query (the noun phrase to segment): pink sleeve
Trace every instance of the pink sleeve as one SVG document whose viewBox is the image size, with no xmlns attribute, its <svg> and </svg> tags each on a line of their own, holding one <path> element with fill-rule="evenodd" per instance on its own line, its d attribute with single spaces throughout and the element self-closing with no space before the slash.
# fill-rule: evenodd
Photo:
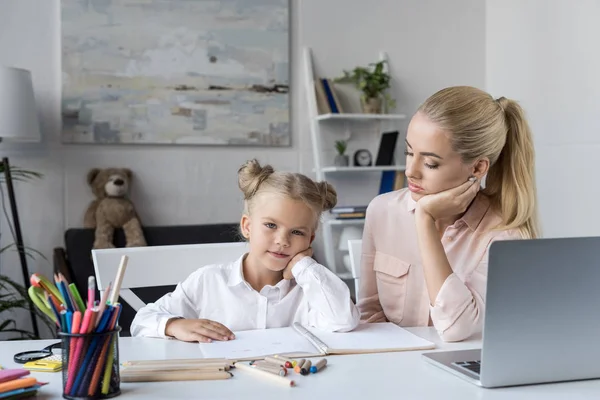
<svg viewBox="0 0 600 400">
<path fill-rule="evenodd" d="M 385 322 L 386 318 L 379 300 L 379 296 L 376 281 L 376 277 L 374 269 L 375 247 L 372 229 L 371 227 L 373 223 L 375 209 L 372 202 L 367 209 L 362 241 L 361 263 L 360 268 L 360 285 L 359 289 L 360 297 L 357 303 L 357 307 L 360 313 L 362 322 Z"/>
<path fill-rule="evenodd" d="M 485 305 L 484 301 L 486 288 L 487 274 L 487 257 L 485 262 L 481 262 L 471 276 L 464 282 L 454 273 L 447 278 L 439 292 L 434 305 L 430 309 L 432 321 L 442 339 L 449 342 L 464 340 L 473 334 L 481 331 Z"/>
<path fill-rule="evenodd" d="M 487 286 L 488 266 L 488 255 L 490 244 L 497 240 L 521 239 L 520 235 L 513 231 L 505 231 L 488 242 L 483 255 L 474 271 L 463 280 L 454 273 L 449 276 L 442 286 L 436 298 L 435 304 L 430 307 L 431 318 L 440 336 L 444 341 L 451 342 L 464 340 L 474 334 L 481 332 L 485 308 L 485 298 Z"/>
</svg>

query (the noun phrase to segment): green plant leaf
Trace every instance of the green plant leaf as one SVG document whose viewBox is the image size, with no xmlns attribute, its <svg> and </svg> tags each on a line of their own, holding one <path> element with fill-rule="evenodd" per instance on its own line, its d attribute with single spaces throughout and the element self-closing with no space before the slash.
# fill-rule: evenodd
<svg viewBox="0 0 600 400">
<path fill-rule="evenodd" d="M 343 70 L 344 76 L 334 79 L 335 82 L 348 82 L 352 83 L 361 91 L 362 91 L 365 98 L 376 98 L 384 95 L 385 91 L 390 88 L 391 77 L 389 75 L 384 69 L 385 59 L 376 63 L 370 63 L 368 68 L 356 66 L 352 71 Z"/>
<path fill-rule="evenodd" d="M 4 312 L 8 312 L 21 309 L 29 313 L 32 309 L 39 322 L 40 320 L 53 333 L 55 325 L 51 319 L 29 301 L 27 289 L 15 281 L 4 275 L 0 275 L 0 292 L 3 292 L 0 298 L 0 315 Z M 39 339 L 32 332 L 16 328 L 16 322 L 14 329 L 0 329 L 0 331 L 7 332 L 20 333 L 22 338 Z M 5 320 L 5 316 L 2 317 L 1 320 Z M 9 321 L 14 320 L 12 319 L 8 319 Z"/>
<path fill-rule="evenodd" d="M 11 322 L 15 324 L 16 326 L 15 320 L 13 319 L 9 319 L 0 324 L 0 332 L 5 330 L 7 327 Z"/>
<path fill-rule="evenodd" d="M 31 303 L 27 291 L 28 281 L 24 286 L 4 275 L 0 275 L 0 314 L 5 313 L 9 313 L 18 310 L 23 310 L 34 314 L 38 320 L 48 327 L 51 332 L 54 331 L 55 323 L 40 310 Z M 0 325 L 0 332 L 18 333 L 20 338 L 39 339 L 31 332 L 17 327 L 15 319 L 2 315 L 0 320 L 3 321 Z M 33 180 L 43 178 L 44 174 L 34 171 L 24 169 L 11 164 L 10 168 L 12 180 L 18 182 L 29 182 Z M 47 258 L 39 251 L 30 247 L 24 246 L 23 251 L 26 257 L 34 259 L 38 256 L 47 261 Z M 5 184 L 5 164 L 0 162 L 0 183 Z M 15 242 L 1 248 L 0 253 L 9 250 L 19 250 Z M 13 222 L 6 216 L 7 222 L 11 229 L 11 233 L 15 241 Z"/>
<path fill-rule="evenodd" d="M 36 259 L 35 257 L 36 255 L 42 258 L 47 261 L 48 261 L 47 257 L 44 254 L 37 250 L 28 246 L 24 246 L 24 251 L 25 255 L 32 259 Z M 12 248 L 14 248 L 14 251 L 18 251 L 18 249 L 16 243 L 12 243 L 0 248 L 0 254 L 3 252 Z"/>
<path fill-rule="evenodd" d="M 340 155 L 344 155 L 345 152 L 347 148 L 347 142 L 342 140 L 339 140 L 335 142 L 335 147 L 336 149 Z"/>
<path fill-rule="evenodd" d="M 25 340 L 33 340 L 40 339 L 37 337 L 31 332 L 24 330 L 15 328 L 13 329 L 8 329 L 2 332 L 7 332 L 18 333 L 22 336 L 20 337 L 16 338 L 12 338 L 6 339 L 11 341 L 27 339 Z"/>
<path fill-rule="evenodd" d="M 0 313 L 3 312 L 15 309 L 27 309 L 27 302 L 26 302 L 22 300 L 11 300 L 7 301 L 3 301 L 0 305 Z"/>
</svg>

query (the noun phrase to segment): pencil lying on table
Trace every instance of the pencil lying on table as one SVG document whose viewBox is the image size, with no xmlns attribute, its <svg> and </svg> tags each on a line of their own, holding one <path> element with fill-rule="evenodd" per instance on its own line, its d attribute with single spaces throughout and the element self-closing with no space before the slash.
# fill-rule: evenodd
<svg viewBox="0 0 600 400">
<path fill-rule="evenodd" d="M 182 381 L 205 380 L 219 380 L 228 379 L 233 376 L 230 372 L 222 371 L 142 371 L 132 372 L 125 370 L 120 371 L 121 382 L 146 382 L 169 381 Z"/>
<path fill-rule="evenodd" d="M 224 358 L 208 358 L 204 359 L 201 358 L 197 359 L 179 359 L 157 360 L 132 360 L 126 361 L 121 363 L 122 366 L 145 365 L 156 365 L 160 366 L 172 364 L 172 365 L 195 364 L 225 363 L 229 364 L 233 363 L 229 360 Z"/>
<path fill-rule="evenodd" d="M 286 377 L 277 375 L 273 373 L 252 366 L 247 364 L 241 363 L 235 363 L 234 365 L 236 369 L 240 369 L 241 370 L 246 371 L 258 377 L 261 377 L 267 380 L 271 380 L 272 381 L 286 386 L 291 387 L 295 386 L 295 381 Z"/>
<path fill-rule="evenodd" d="M 143 364 L 126 366 L 122 370 L 133 371 L 166 371 L 164 370 L 172 371 L 195 370 L 229 371 L 231 365 L 227 363 L 218 363 L 198 363 L 176 364 L 172 364 L 168 363 L 163 365 L 147 365 Z"/>
</svg>

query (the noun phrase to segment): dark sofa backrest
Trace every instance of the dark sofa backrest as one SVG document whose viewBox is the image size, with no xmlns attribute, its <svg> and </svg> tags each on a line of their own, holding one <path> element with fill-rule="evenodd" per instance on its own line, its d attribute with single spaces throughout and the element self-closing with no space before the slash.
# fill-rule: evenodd
<svg viewBox="0 0 600 400">
<path fill-rule="evenodd" d="M 167 226 L 144 227 L 144 235 L 149 246 L 188 244 L 236 242 L 240 240 L 238 223 L 226 223 L 224 224 Z M 87 283 L 89 275 L 94 275 L 94 269 L 91 257 L 91 251 L 94 240 L 94 230 L 86 228 L 70 228 L 65 233 L 65 251 L 71 275 L 78 289 L 82 295 L 87 293 Z M 146 303 L 154 301 L 163 295 L 173 290 L 174 286 L 170 285 L 153 288 L 140 288 L 132 290 Z M 123 309 L 120 318 L 120 324 L 123 329 L 122 335 L 129 335 L 129 328 L 135 314 L 134 310 L 124 302 L 120 300 L 123 305 Z M 114 243 L 116 247 L 124 247 L 126 242 L 122 229 L 117 229 L 114 236 Z"/>
</svg>

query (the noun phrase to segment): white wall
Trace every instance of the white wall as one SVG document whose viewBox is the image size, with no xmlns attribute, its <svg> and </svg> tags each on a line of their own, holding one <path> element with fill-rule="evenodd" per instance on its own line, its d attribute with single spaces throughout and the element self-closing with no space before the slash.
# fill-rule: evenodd
<svg viewBox="0 0 600 400">
<path fill-rule="evenodd" d="M 428 95 L 444 86 L 459 84 L 484 85 L 485 12 L 483 3 L 477 0 L 378 0 L 368 6 L 361 0 L 293 0 L 291 8 L 292 117 L 293 143 L 292 148 L 272 149 L 197 147 L 60 145 L 60 112 L 61 66 L 59 0 L 0 0 L 0 64 L 26 68 L 32 71 L 44 138 L 44 143 L 33 148 L 0 146 L 0 154 L 8 154 L 13 164 L 44 172 L 46 178 L 33 184 L 17 184 L 17 194 L 25 244 L 43 252 L 50 261 L 29 261 L 30 273 L 38 271 L 51 276 L 51 248 L 62 245 L 64 229 L 81 226 L 84 211 L 92 197 L 85 181 L 86 172 L 92 167 L 121 166 L 131 167 L 136 175 L 131 195 L 145 225 L 193 224 L 237 221 L 242 204 L 236 181 L 236 168 L 248 158 L 255 157 L 278 168 L 311 173 L 313 167 L 302 81 L 301 54 L 303 45 L 312 47 L 319 75 L 336 76 L 345 68 L 376 61 L 380 50 L 388 52 L 392 74 L 396 80 L 393 94 L 398 100 L 398 111 L 411 114 Z M 17 255 L 4 253 L 0 271 L 21 281 Z M 11 243 L 6 224 L 2 218 L 1 244 Z"/>
<path fill-rule="evenodd" d="M 596 50 L 600 42 L 600 27 L 597 22 L 600 11 L 600 2 L 595 0 L 570 1 L 566 0 L 488 0 L 486 6 L 486 83 L 488 90 L 496 96 L 512 97 L 520 102 L 528 114 L 535 139 L 539 203 L 544 237 L 600 235 L 600 209 L 598 205 L 600 190 L 597 177 L 600 159 L 600 118 L 600 56 Z"/>
<path fill-rule="evenodd" d="M 483 87 L 485 83 L 485 37 L 484 3 L 476 0 L 454 0 L 450 2 L 437 0 L 376 0 L 368 5 L 363 1 L 328 0 L 324 1 L 309 0 L 301 2 L 299 13 L 298 40 L 294 47 L 294 56 L 300 57 L 300 49 L 305 46 L 311 47 L 316 77 L 340 77 L 342 70 L 350 70 L 356 66 L 378 61 L 380 52 L 387 53 L 390 71 L 395 80 L 392 84 L 392 95 L 397 101 L 396 112 L 411 115 L 428 96 L 445 86 L 465 84 Z M 332 181 L 344 197 L 339 202 L 349 205 L 363 204 L 377 194 L 381 175 L 376 173 L 348 176 L 331 176 Z M 378 129 L 386 130 L 397 129 L 404 133 L 409 121 L 405 120 L 395 124 L 371 125 L 350 124 L 347 128 L 354 134 L 348 146 L 348 155 L 361 148 L 368 148 L 375 158 L 378 144 L 374 131 Z M 300 119 L 295 126 L 299 129 L 299 136 L 301 168 L 306 172 L 312 171 L 313 163 L 308 119 L 301 117 L 306 115 L 306 97 L 297 90 L 294 105 L 298 107 Z M 304 77 L 301 63 L 294 63 L 294 88 L 302 87 Z M 335 132 L 341 134 L 334 139 L 342 139 L 346 126 L 338 124 L 333 130 L 321 124 L 327 130 L 326 139 L 334 136 Z M 373 141 L 370 146 L 365 146 L 363 137 Z M 359 192 L 349 190 L 350 187 L 362 187 Z M 327 159 L 330 163 L 334 155 L 332 150 Z M 401 148 L 404 138 L 400 136 L 399 141 Z M 357 185 L 352 184 L 354 179 L 359 180 Z"/>
</svg>

